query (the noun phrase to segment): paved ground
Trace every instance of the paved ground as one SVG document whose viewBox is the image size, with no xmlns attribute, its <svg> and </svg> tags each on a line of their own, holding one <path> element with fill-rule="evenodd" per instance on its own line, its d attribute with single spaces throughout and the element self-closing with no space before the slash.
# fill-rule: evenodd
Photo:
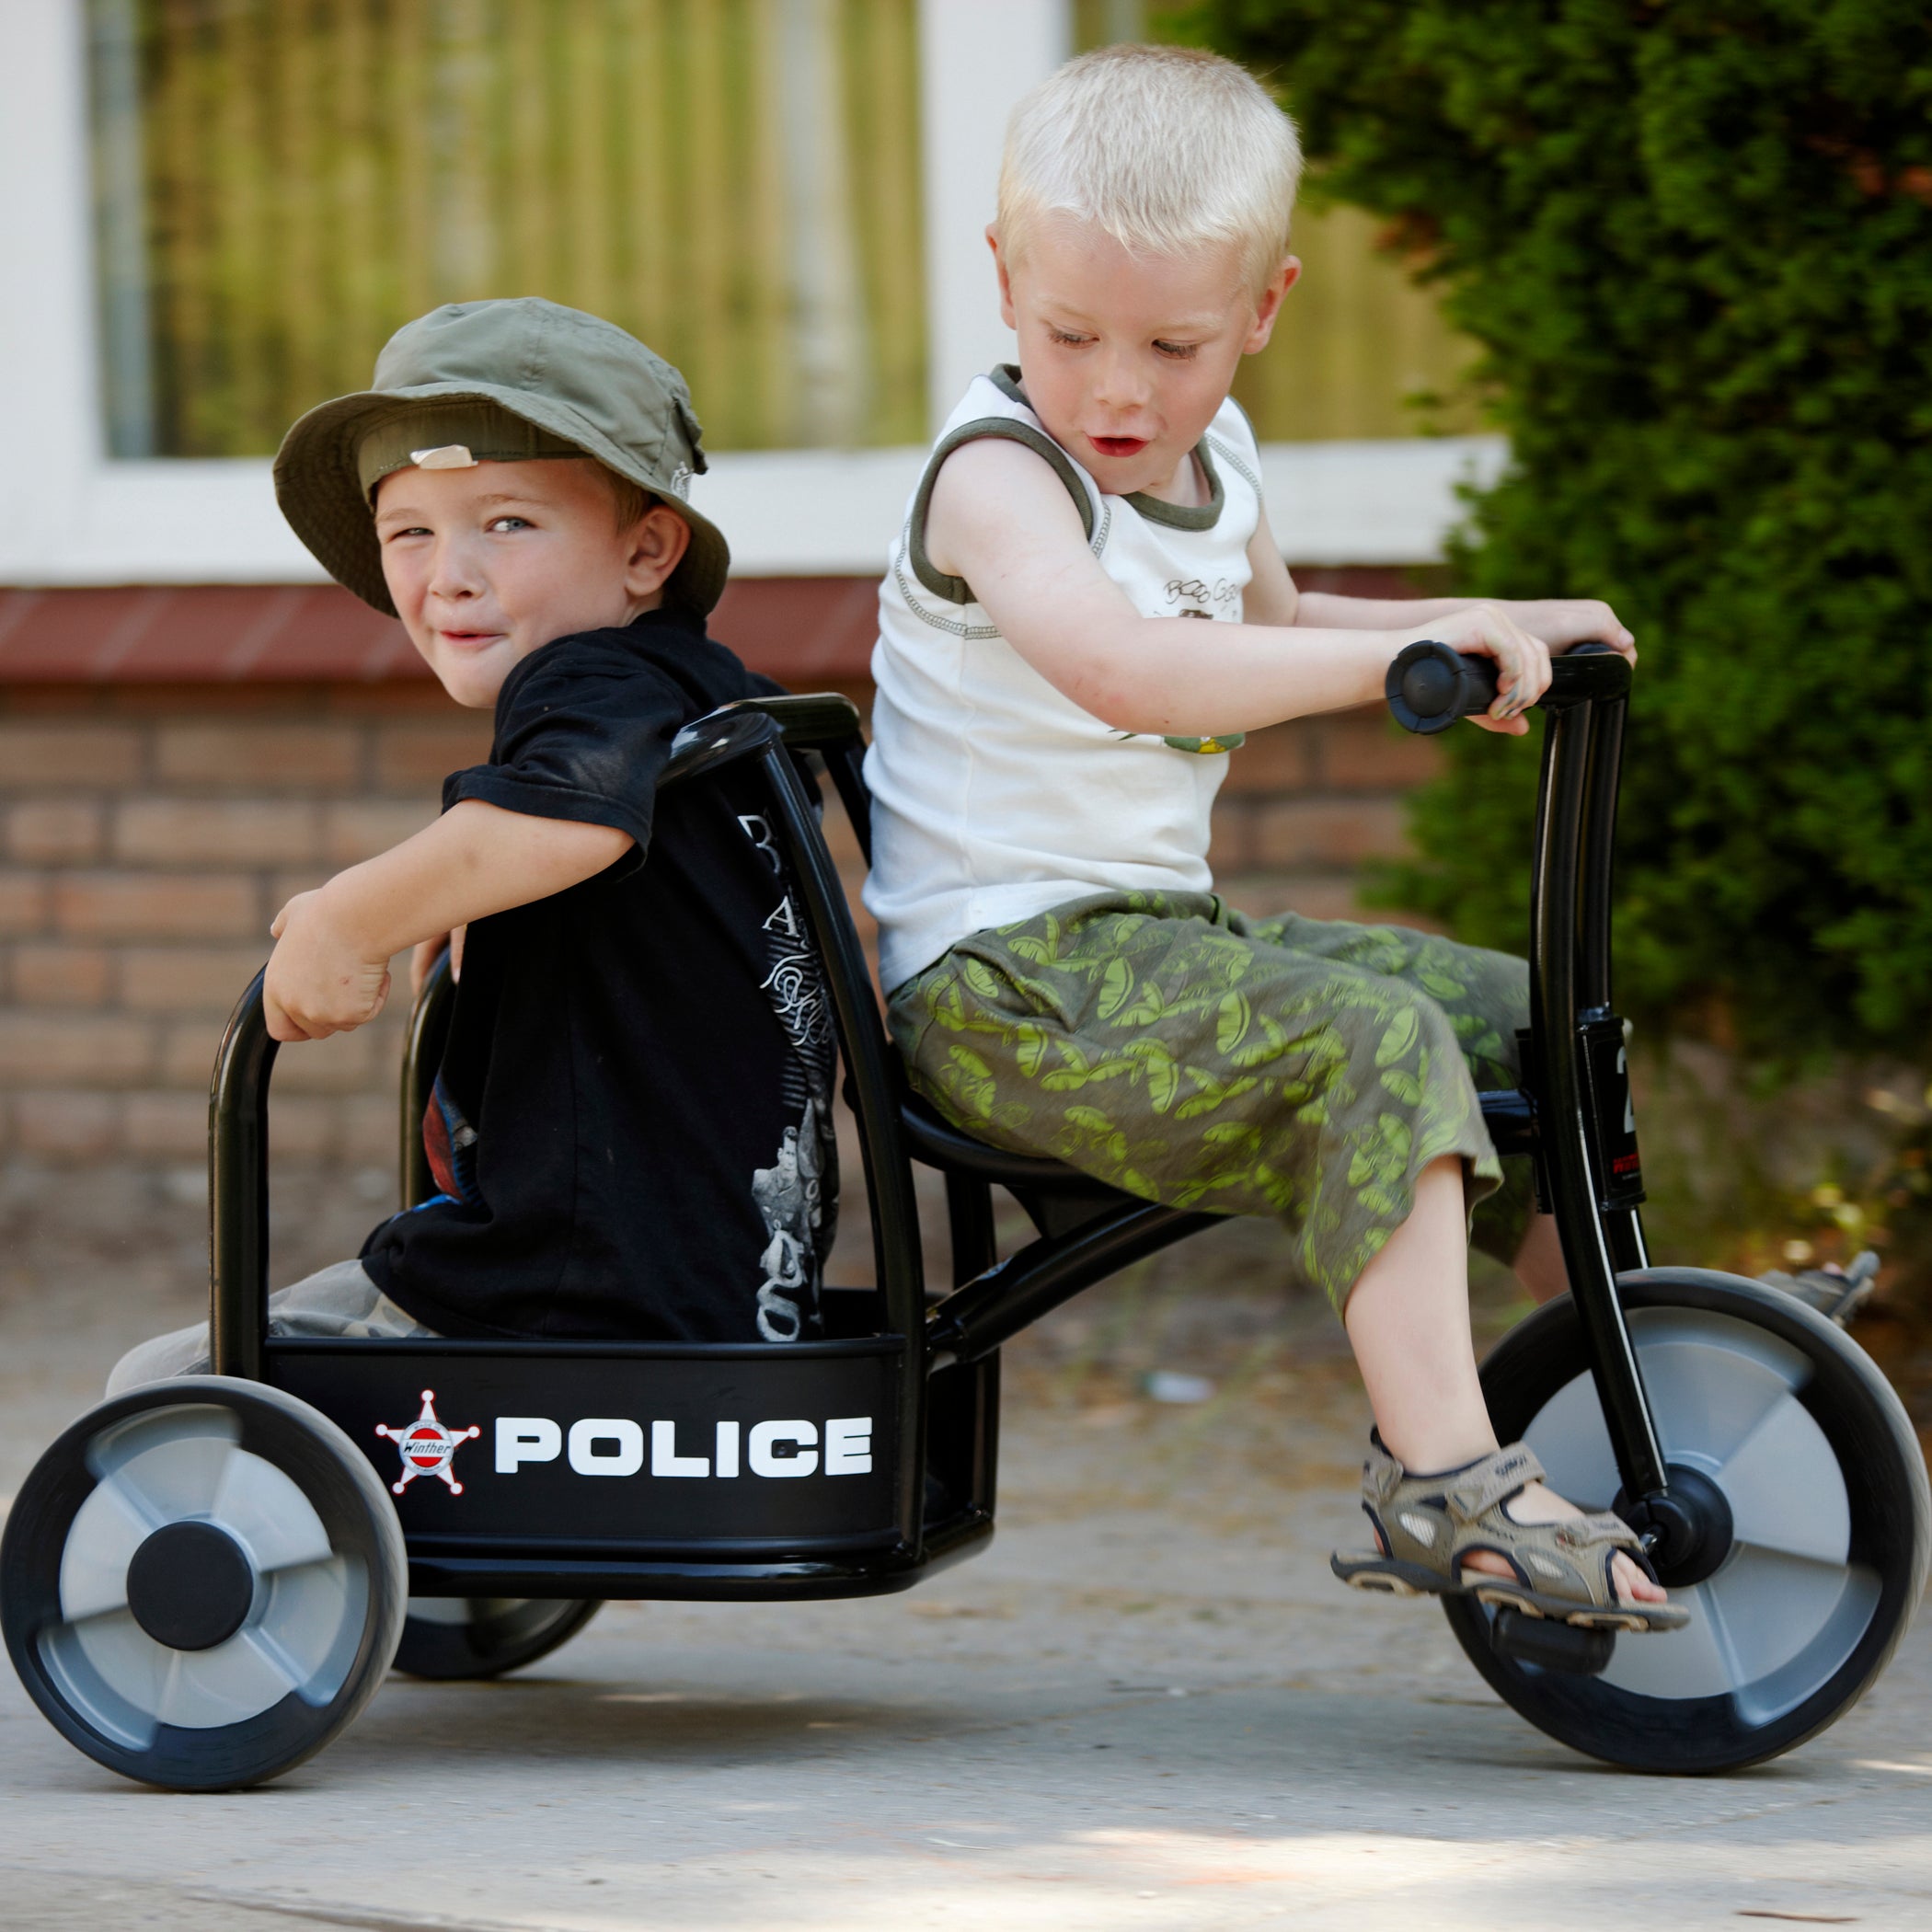
<svg viewBox="0 0 1932 1932">
<path fill-rule="evenodd" d="M 1932 1621 L 1923 1623 L 1869 1704 L 1801 1753 L 1748 1776 L 1688 1783 L 1610 1774 L 1541 1738 L 1489 1694 L 1432 1611 L 1355 1600 L 1327 1577 L 1326 1549 L 1351 1530 L 1361 1402 L 1325 1312 L 1246 1286 L 1269 1261 L 1266 1230 L 1186 1251 L 1079 1305 L 1014 1353 L 1000 1539 L 987 1556 L 896 1600 L 808 1607 L 609 1606 L 577 1641 L 521 1678 L 486 1686 L 391 1684 L 338 1746 L 270 1789 L 191 1799 L 126 1787 L 65 1747 L 7 1677 L 0 1691 L 0 1927 L 263 1932 L 306 1924 L 387 1928 L 996 1928 L 1476 1927 L 1550 1923 L 1706 1928 L 1769 1921 L 1924 1927 L 1932 1919 Z M 173 1208 L 103 1202 L 101 1244 L 76 1250 L 17 1232 L 0 1260 L 0 1492 L 92 1390 L 120 1346 L 190 1313 L 197 1213 L 186 1197 Z M 1206 1408 L 1161 1408 L 1136 1396 L 1134 1375 L 1152 1362 L 1213 1374 L 1223 1394 Z"/>
</svg>

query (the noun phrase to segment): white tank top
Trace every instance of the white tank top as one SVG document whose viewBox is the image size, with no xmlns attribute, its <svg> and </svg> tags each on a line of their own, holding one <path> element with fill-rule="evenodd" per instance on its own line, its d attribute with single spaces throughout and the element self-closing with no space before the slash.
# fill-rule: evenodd
<svg viewBox="0 0 1932 1932">
<path fill-rule="evenodd" d="M 1240 734 L 1205 740 L 1127 734 L 1110 727 L 1060 693 L 1013 650 L 962 580 L 938 572 L 925 554 L 926 516 L 938 467 L 954 448 L 981 437 L 1009 437 L 1050 462 L 1078 506 L 1094 556 L 1143 617 L 1187 616 L 1239 624 L 1260 506 L 1259 459 L 1252 431 L 1237 404 L 1225 402 L 1195 452 L 1212 500 L 1193 510 L 1144 496 L 1111 496 L 1044 431 L 1009 366 L 975 379 L 942 431 L 914 497 L 880 592 L 880 635 L 871 661 L 878 692 L 866 776 L 872 796 L 873 864 L 864 900 L 880 925 L 880 980 L 890 992 L 973 932 L 1029 918 L 1067 900 L 1104 891 L 1208 891 L 1210 811 Z"/>
</svg>

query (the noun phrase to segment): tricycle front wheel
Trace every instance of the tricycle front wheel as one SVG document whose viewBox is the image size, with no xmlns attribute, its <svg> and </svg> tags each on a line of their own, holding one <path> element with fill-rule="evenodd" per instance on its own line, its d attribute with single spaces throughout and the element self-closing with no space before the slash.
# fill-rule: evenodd
<svg viewBox="0 0 1932 1932">
<path fill-rule="evenodd" d="M 1776 1757 L 1824 1729 L 1853 1706 L 1890 1660 L 1924 1592 L 1932 1526 L 1924 1459 L 1903 1406 L 1869 1357 L 1840 1329 L 1790 1296 L 1754 1282 L 1702 1270 L 1654 1268 L 1620 1276 L 1621 1295 L 1667 1465 L 1692 1485 L 1714 1486 L 1726 1535 L 1672 1591 L 1693 1612 L 1690 1627 L 1677 1632 L 1621 1636 L 1600 1675 L 1547 1669 L 1496 1647 L 1495 1615 L 1466 1595 L 1443 1600 L 1453 1629 L 1480 1673 L 1522 1716 L 1567 1745 L 1627 1769 L 1713 1774 Z M 1558 1491 L 1589 1511 L 1612 1508 L 1620 1487 L 1575 1307 L 1567 1296 L 1544 1307 L 1504 1338 L 1483 1366 L 1484 1389 L 1500 1439 L 1526 1441 Z"/>
</svg>

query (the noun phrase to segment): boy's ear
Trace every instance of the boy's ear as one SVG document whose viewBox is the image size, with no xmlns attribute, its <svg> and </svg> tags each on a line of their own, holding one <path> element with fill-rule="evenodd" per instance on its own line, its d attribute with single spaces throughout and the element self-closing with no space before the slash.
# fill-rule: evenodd
<svg viewBox="0 0 1932 1932">
<path fill-rule="evenodd" d="M 994 256 L 995 263 L 1001 317 L 1005 327 L 1018 330 L 1017 313 L 1014 307 L 1007 259 L 1002 250 L 995 225 L 989 224 L 984 232 L 987 244 Z"/>
<path fill-rule="evenodd" d="M 650 597 L 661 591 L 684 557 L 690 543 L 690 525 L 663 503 L 654 503 L 629 531 L 630 550 L 626 561 L 626 588 L 631 598 Z"/>
<path fill-rule="evenodd" d="M 1256 299 L 1254 326 L 1243 345 L 1243 353 L 1252 354 L 1266 347 L 1286 293 L 1299 279 L 1302 265 L 1297 258 L 1291 255 L 1284 258 Z"/>
</svg>

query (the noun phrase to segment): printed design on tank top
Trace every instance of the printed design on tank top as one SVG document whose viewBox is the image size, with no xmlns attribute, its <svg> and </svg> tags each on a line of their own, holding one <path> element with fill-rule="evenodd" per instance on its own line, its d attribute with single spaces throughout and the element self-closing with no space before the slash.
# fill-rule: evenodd
<svg viewBox="0 0 1932 1932">
<path fill-rule="evenodd" d="M 1170 579 L 1163 587 L 1163 594 L 1174 615 L 1239 622 L 1243 593 L 1241 588 L 1229 579 L 1222 576 L 1211 581 L 1196 577 Z"/>
<path fill-rule="evenodd" d="M 740 814 L 739 823 L 786 890 L 763 926 L 768 939 L 770 968 L 762 986 L 790 1045 L 781 1086 L 788 1107 L 799 1118 L 785 1128 L 771 1167 L 753 1168 L 750 1190 L 769 1237 L 759 1260 L 765 1277 L 756 1292 L 756 1325 L 762 1340 L 781 1343 L 811 1337 L 822 1329 L 818 1300 L 824 1254 L 831 1243 L 835 1221 L 836 1160 L 831 1102 L 837 1053 L 826 988 L 767 822 L 759 814 Z"/>
<path fill-rule="evenodd" d="M 1164 594 L 1175 616 L 1210 621 L 1240 622 L 1242 590 L 1228 578 L 1216 578 L 1212 583 L 1198 578 L 1170 579 L 1164 587 Z M 1161 742 L 1170 749 L 1195 755 L 1211 755 L 1230 753 L 1245 743 L 1245 732 L 1227 732 L 1205 736 L 1163 735 Z M 1118 742 L 1127 742 L 1138 734 L 1121 732 L 1114 734 Z"/>
</svg>

